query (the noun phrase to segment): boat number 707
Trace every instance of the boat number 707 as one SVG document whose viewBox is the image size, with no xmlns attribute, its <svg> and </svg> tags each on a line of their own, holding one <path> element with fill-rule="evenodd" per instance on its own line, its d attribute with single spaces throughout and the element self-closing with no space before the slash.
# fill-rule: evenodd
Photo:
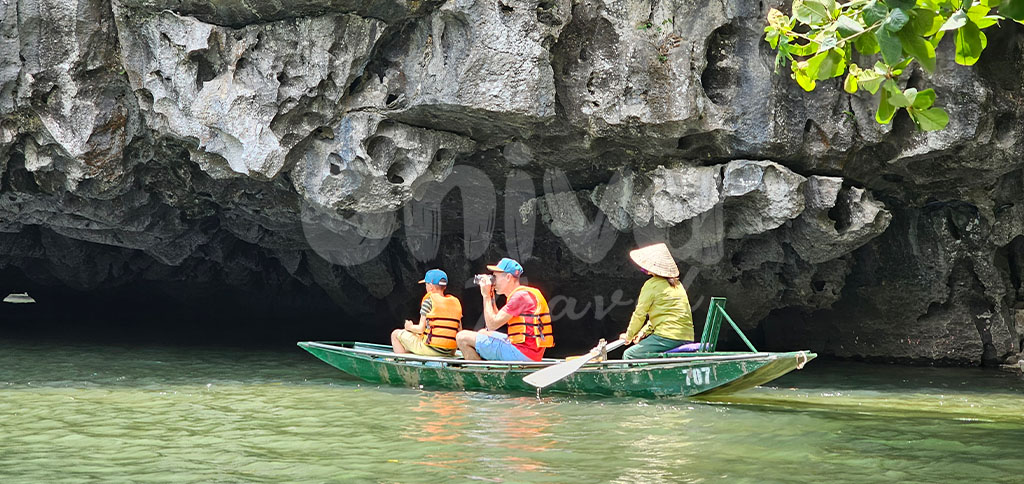
<svg viewBox="0 0 1024 484">
<path fill-rule="evenodd" d="M 701 385 L 706 383 L 710 383 L 711 380 L 709 367 L 701 367 L 699 368 L 693 368 L 686 371 L 686 385 Z"/>
</svg>

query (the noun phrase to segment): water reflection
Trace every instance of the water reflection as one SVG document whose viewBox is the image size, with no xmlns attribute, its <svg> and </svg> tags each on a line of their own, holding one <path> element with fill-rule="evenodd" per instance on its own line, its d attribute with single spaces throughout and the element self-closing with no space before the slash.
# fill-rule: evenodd
<svg viewBox="0 0 1024 484">
<path fill-rule="evenodd" d="M 490 421 L 492 430 L 506 438 L 496 442 L 498 447 L 510 451 L 504 458 L 505 465 L 510 473 L 535 472 L 547 470 L 546 465 L 532 457 L 533 454 L 538 454 L 552 448 L 556 444 L 548 431 L 557 420 L 549 413 L 551 409 L 542 405 L 522 405 L 523 402 L 516 402 L 521 404 L 506 407 L 504 412 L 497 415 Z M 514 400 L 528 400 L 524 398 Z"/>
<path fill-rule="evenodd" d="M 557 443 L 552 437 L 552 428 L 558 424 L 560 419 L 547 413 L 553 408 L 539 403 L 530 398 L 508 398 L 451 392 L 431 392 L 418 395 L 403 431 L 405 440 L 419 443 L 429 450 L 424 459 L 413 462 L 414 466 L 425 466 L 469 472 L 462 476 L 475 480 L 504 482 L 502 478 L 495 479 L 489 475 L 507 476 L 550 471 L 550 467 L 538 457 L 547 451 L 555 448 Z"/>
<path fill-rule="evenodd" d="M 444 442 L 464 438 L 466 422 L 465 414 L 468 412 L 467 399 L 458 394 L 446 392 L 424 394 L 418 401 L 417 406 L 413 408 L 413 421 L 416 427 L 410 431 L 411 437 L 420 442 Z"/>
</svg>

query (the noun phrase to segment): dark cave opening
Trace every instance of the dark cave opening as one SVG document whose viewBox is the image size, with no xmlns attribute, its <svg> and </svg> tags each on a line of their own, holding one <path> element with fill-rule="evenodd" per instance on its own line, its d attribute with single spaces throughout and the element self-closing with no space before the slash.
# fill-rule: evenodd
<svg viewBox="0 0 1024 484">
<path fill-rule="evenodd" d="M 351 320 L 320 288 L 304 286 L 296 280 L 279 287 L 263 286 L 237 287 L 223 284 L 158 281 L 139 281 L 112 287 L 82 290 L 66 286 L 36 283 L 17 268 L 9 267 L 0 271 L 3 295 L 26 292 L 37 302 L 30 304 L 0 303 L 0 334 L 1 338 L 184 345 L 245 345 L 274 346 L 312 339 L 352 339 L 368 333 L 367 328 L 347 323 Z"/>
</svg>

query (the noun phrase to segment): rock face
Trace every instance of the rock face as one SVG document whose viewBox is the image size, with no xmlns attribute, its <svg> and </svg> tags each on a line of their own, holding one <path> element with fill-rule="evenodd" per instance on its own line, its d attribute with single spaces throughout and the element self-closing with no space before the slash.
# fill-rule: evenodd
<svg viewBox="0 0 1024 484">
<path fill-rule="evenodd" d="M 952 119 L 946 131 L 920 134 L 902 114 L 889 126 L 874 123 L 872 98 L 846 94 L 832 81 L 807 94 L 773 68 L 773 55 L 761 38 L 765 13 L 779 2 L 731 1 L 483 0 L 245 2 L 226 0 L 20 0 L 0 3 L 0 273 L 11 290 L 30 286 L 43 294 L 137 294 L 141 287 L 178 294 L 171 304 L 191 302 L 206 288 L 234 288 L 217 312 L 242 319 L 286 306 L 296 319 L 333 313 L 347 322 L 345 334 L 376 340 L 413 312 L 422 271 L 439 265 L 448 271 L 469 315 L 480 313 L 471 276 L 505 254 L 523 260 L 529 278 L 548 293 L 565 349 L 620 332 L 643 278 L 625 258 L 629 248 L 659 240 L 670 244 L 700 318 L 708 295 L 728 296 L 730 315 L 769 349 L 803 347 L 842 357 L 964 364 L 1015 362 L 1024 340 L 1024 108 L 1024 30 L 1015 23 L 992 30 L 983 60 L 972 69 L 952 64 L 954 45 L 941 43 L 936 74 L 912 71 L 903 82 L 933 86 Z"/>
</svg>

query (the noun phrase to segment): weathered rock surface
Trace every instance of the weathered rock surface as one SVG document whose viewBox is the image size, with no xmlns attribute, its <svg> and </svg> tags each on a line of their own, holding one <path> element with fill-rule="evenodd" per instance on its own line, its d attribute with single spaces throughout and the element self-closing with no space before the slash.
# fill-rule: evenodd
<svg viewBox="0 0 1024 484">
<path fill-rule="evenodd" d="M 921 133 L 901 114 L 889 125 L 875 124 L 871 97 L 845 94 L 834 81 L 806 94 L 784 75 L 773 75 L 773 55 L 761 38 L 765 12 L 778 4 L 751 1 L 476 0 L 251 2 L 227 0 L 20 0 L 0 3 L 0 275 L 49 295 L 72 289 L 113 297 L 154 287 L 184 306 L 217 286 L 238 290 L 223 303 L 240 319 L 271 314 L 276 300 L 290 311 L 341 312 L 358 334 L 379 337 L 413 311 L 421 272 L 439 265 L 449 272 L 470 316 L 480 310 L 470 278 L 487 263 L 509 253 L 525 262 L 528 277 L 548 292 L 568 349 L 620 331 L 642 279 L 625 256 L 638 243 L 669 242 L 696 307 L 709 295 L 728 296 L 731 315 L 771 348 L 806 347 L 837 356 L 957 364 L 1015 362 L 1024 340 L 1024 115 L 1024 28 L 1013 23 L 991 31 L 985 56 L 973 69 L 954 65 L 952 43 L 940 43 L 937 73 L 910 72 L 905 83 L 934 86 L 952 121 L 943 132 Z"/>
<path fill-rule="evenodd" d="M 329 12 L 354 14 L 364 18 L 380 20 L 389 24 L 398 22 L 410 16 L 427 12 L 442 2 L 438 0 L 408 1 L 404 0 L 292 0 L 285 2 L 254 2 L 242 0 L 120 0 L 121 5 L 145 12 L 159 12 L 168 11 L 181 15 L 193 17 L 209 24 L 240 28 L 250 25 L 294 18 L 313 17 Z"/>
<path fill-rule="evenodd" d="M 333 120 L 345 90 L 364 68 L 371 50 L 385 26 L 381 21 L 345 14 L 286 20 L 234 29 L 216 26 L 166 12 L 148 15 L 120 7 L 115 9 L 126 74 L 146 115 L 150 129 L 162 135 L 196 142 L 192 159 L 216 179 L 241 174 L 261 179 L 272 179 L 284 168 L 286 155 L 297 144 Z"/>
<path fill-rule="evenodd" d="M 392 121 L 378 114 L 363 112 L 353 112 L 309 141 L 291 173 L 295 188 L 311 205 L 338 210 L 353 210 L 364 213 L 394 212 L 411 199 L 413 182 L 442 181 L 451 174 L 456 156 L 471 151 L 474 144 L 472 140 L 451 133 L 412 127 Z"/>
</svg>

